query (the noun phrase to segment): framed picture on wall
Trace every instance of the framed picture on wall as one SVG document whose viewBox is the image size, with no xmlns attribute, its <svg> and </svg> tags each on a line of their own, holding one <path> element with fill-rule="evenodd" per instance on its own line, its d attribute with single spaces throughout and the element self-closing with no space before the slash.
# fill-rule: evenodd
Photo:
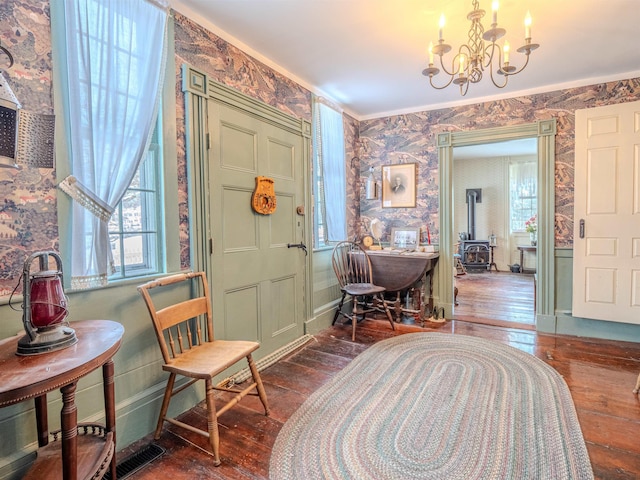
<svg viewBox="0 0 640 480">
<path fill-rule="evenodd" d="M 382 208 L 416 207 L 416 173 L 417 165 L 413 163 L 399 164 L 382 166 Z"/>
<path fill-rule="evenodd" d="M 392 248 L 400 248 L 410 250 L 415 250 L 419 246 L 420 238 L 420 228 L 392 228 L 390 244 Z"/>
</svg>

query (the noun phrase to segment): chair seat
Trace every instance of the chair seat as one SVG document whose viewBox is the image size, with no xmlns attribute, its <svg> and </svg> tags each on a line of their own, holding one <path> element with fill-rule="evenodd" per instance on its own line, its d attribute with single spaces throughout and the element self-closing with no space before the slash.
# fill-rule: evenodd
<svg viewBox="0 0 640 480">
<path fill-rule="evenodd" d="M 237 362 L 259 348 L 259 343 L 250 341 L 237 341 L 215 340 L 211 342 L 205 342 L 195 349 L 186 351 L 170 362 L 162 366 L 163 370 L 192 378 L 197 378 L 204 379 L 211 378 Z"/>
<path fill-rule="evenodd" d="M 343 288 L 343 291 L 352 296 L 372 295 L 380 293 L 385 292 L 385 288 L 369 283 L 354 283 L 350 284 L 346 284 Z"/>
</svg>

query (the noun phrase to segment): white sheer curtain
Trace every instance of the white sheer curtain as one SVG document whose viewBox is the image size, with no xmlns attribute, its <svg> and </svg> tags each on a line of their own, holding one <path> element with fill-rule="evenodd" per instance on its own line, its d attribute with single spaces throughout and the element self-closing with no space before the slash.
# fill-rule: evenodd
<svg viewBox="0 0 640 480">
<path fill-rule="evenodd" d="M 166 57 L 166 38 L 168 7 L 166 0 L 64 0 L 66 58 L 68 109 L 65 121 L 69 142 L 70 175 L 58 185 L 74 199 L 71 226 L 71 287 L 76 289 L 106 285 L 112 261 L 107 228 L 109 219 L 130 184 L 147 149 L 156 120 Z"/>
<path fill-rule="evenodd" d="M 537 213 L 537 161 L 514 161 L 509 164 L 510 202 L 511 232 L 525 231 L 525 222 Z"/>
<path fill-rule="evenodd" d="M 347 239 L 346 216 L 346 172 L 345 159 L 344 128 L 342 114 L 326 104 L 323 99 L 315 98 L 316 114 L 316 147 L 321 158 L 320 164 L 322 169 L 323 188 L 319 190 L 325 194 L 321 202 L 324 207 L 324 215 L 326 230 L 325 235 L 326 241 L 339 241 Z"/>
</svg>

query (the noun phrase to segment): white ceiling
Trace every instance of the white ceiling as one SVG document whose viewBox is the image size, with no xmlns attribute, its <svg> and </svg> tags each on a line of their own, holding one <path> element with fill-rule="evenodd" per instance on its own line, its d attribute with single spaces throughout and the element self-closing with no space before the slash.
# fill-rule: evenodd
<svg viewBox="0 0 640 480">
<path fill-rule="evenodd" d="M 480 83 L 471 85 L 465 98 L 454 85 L 435 91 L 421 73 L 427 62 L 427 47 L 430 41 L 437 43 L 439 17 L 443 12 L 447 19 L 443 38 L 455 49 L 466 40 L 470 23 L 465 16 L 472 10 L 472 0 L 169 0 L 172 7 L 236 46 L 318 94 L 324 95 L 341 104 L 347 112 L 359 120 L 511 97 L 640 76 L 640 52 L 638 34 L 640 23 L 640 1 L 633 0 L 500 0 L 498 25 L 507 29 L 507 37 L 512 47 L 512 65 L 522 65 L 522 56 L 514 51 L 525 42 L 523 20 L 528 9 L 533 17 L 532 41 L 541 47 L 532 53 L 528 67 L 519 75 L 513 76 L 504 90 L 494 87 L 487 75 Z M 487 30 L 491 15 L 491 0 L 481 0 L 480 7 L 486 10 L 484 25 Z"/>
</svg>

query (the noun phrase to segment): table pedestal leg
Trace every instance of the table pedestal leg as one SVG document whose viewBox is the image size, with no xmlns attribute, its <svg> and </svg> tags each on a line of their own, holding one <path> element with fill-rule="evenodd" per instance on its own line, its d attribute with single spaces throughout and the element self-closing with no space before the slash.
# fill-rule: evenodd
<svg viewBox="0 0 640 480">
<path fill-rule="evenodd" d="M 61 413 L 62 446 L 63 480 L 77 480 L 77 408 L 75 404 L 75 399 L 76 383 L 71 383 L 61 388 L 63 406 Z"/>
<path fill-rule="evenodd" d="M 47 399 L 46 394 L 34 398 L 35 404 L 36 421 L 38 436 L 38 446 L 41 447 L 48 445 L 48 438 L 49 434 L 48 429 L 48 422 Z"/>
<path fill-rule="evenodd" d="M 117 478 L 116 471 L 117 461 L 116 463 L 115 447 L 116 443 L 115 420 L 115 403 L 114 380 L 114 363 L 112 359 L 103 365 L 103 385 L 105 404 L 105 427 L 107 432 L 113 432 L 114 452 L 110 465 L 111 475 L 112 480 Z"/>
</svg>

